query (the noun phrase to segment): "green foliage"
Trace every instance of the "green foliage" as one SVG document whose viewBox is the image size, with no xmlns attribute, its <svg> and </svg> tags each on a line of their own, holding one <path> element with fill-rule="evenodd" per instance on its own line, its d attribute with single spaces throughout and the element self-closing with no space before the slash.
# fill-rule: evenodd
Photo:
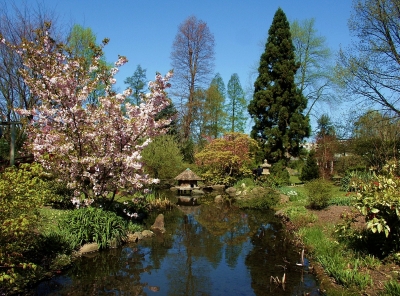
<svg viewBox="0 0 400 296">
<path fill-rule="evenodd" d="M 312 246 L 311 250 L 314 256 L 322 265 L 326 273 L 331 276 L 334 277 L 337 282 L 348 288 L 351 287 L 355 287 L 359 289 L 364 289 L 373 283 L 370 275 L 362 272 L 367 266 L 365 261 L 361 259 L 355 254 L 351 252 L 346 252 L 340 244 L 326 236 L 323 230 L 319 227 L 305 227 L 300 229 L 299 233 L 303 240 L 308 246 Z"/>
<path fill-rule="evenodd" d="M 129 221 L 126 226 L 126 229 L 128 233 L 132 233 L 139 232 L 143 231 L 143 226 L 140 224 L 135 223 L 131 221 Z"/>
<path fill-rule="evenodd" d="M 335 169 L 336 173 L 340 175 L 344 175 L 349 171 L 360 171 L 364 170 L 367 166 L 367 164 L 364 158 L 363 157 L 358 155 L 352 154 L 353 155 L 348 155 L 339 157 L 336 161 L 335 165 Z M 346 144 L 341 144 L 344 145 Z"/>
<path fill-rule="evenodd" d="M 132 89 L 132 93 L 130 97 L 127 98 L 130 103 L 139 106 L 140 102 L 141 102 L 141 98 L 144 93 L 144 89 L 146 85 L 147 81 L 146 74 L 146 69 L 143 69 L 140 64 L 138 65 L 137 65 L 136 69 L 132 76 L 125 79 L 124 82 L 126 84 Z"/>
<path fill-rule="evenodd" d="M 145 168 L 148 173 L 155 178 L 166 179 L 171 179 L 177 176 L 184 168 L 183 163 L 183 157 L 174 136 L 170 135 L 163 135 L 155 138 L 142 152 L 142 159 L 145 164 Z"/>
<path fill-rule="evenodd" d="M 358 190 L 356 197 L 355 206 L 361 213 L 365 217 L 367 229 L 378 238 L 376 241 L 380 246 L 382 254 L 387 254 L 400 249 L 400 194 L 398 189 L 400 185 L 400 178 L 395 175 L 397 164 L 392 162 L 384 166 L 380 174 L 374 176 L 373 180 L 367 181 L 360 180 L 352 185 Z M 384 233 L 384 235 L 378 235 Z"/>
<path fill-rule="evenodd" d="M 75 237 L 74 243 L 74 247 L 77 247 L 87 243 L 97 242 L 101 249 L 107 248 L 113 240 L 119 245 L 126 236 L 126 223 L 124 219 L 118 216 L 113 212 L 106 211 L 99 208 L 87 207 L 70 211 L 59 223 L 59 228 L 67 231 Z"/>
<path fill-rule="evenodd" d="M 308 201 L 310 208 L 315 209 L 321 209 L 326 208 L 329 204 L 329 202 L 332 198 L 333 194 L 333 187 L 332 183 L 326 180 L 322 179 L 315 179 L 305 184 L 305 188 L 307 192 L 308 197 Z"/>
<path fill-rule="evenodd" d="M 284 213 L 293 224 L 297 227 L 303 227 L 309 224 L 309 223 L 313 223 L 317 221 L 317 216 L 314 214 L 310 214 L 304 206 L 292 206 L 294 207 L 289 207 L 284 210 Z"/>
<path fill-rule="evenodd" d="M 6 169 L 0 176 L 0 267 L 0 281 L 5 289 L 18 289 L 22 287 L 35 277 L 37 265 L 26 254 L 37 239 L 34 231 L 37 229 L 39 220 L 39 207 L 43 205 L 44 196 L 51 194 L 42 178 L 47 178 L 41 166 L 37 164 L 22 164 L 19 169 L 14 167 Z"/>
<path fill-rule="evenodd" d="M 258 70 L 259 74 L 254 84 L 254 93 L 253 98 L 248 106 L 249 113 L 254 122 L 251 132 L 252 139 L 260 139 L 263 146 L 264 158 L 267 158 L 271 163 L 276 162 L 282 159 L 287 160 L 289 154 L 293 156 L 298 156 L 301 149 L 300 144 L 304 138 L 308 137 L 310 133 L 309 117 L 302 115 L 307 105 L 307 100 L 299 90 L 295 83 L 295 75 L 299 65 L 295 60 L 294 46 L 292 42 L 289 23 L 284 12 L 279 8 L 276 12 L 268 32 L 268 39 L 265 47 L 265 51 L 261 56 Z"/>
<path fill-rule="evenodd" d="M 390 280 L 384 283 L 384 291 L 380 294 L 378 295 L 385 296 L 395 296 L 400 295 L 400 283 L 397 282 L 399 281 L 394 280 Z"/>
<path fill-rule="evenodd" d="M 46 187 L 50 190 L 52 194 L 46 196 L 45 199 L 45 204 L 49 204 L 53 206 L 55 208 L 65 209 L 69 209 L 73 208 L 73 204 L 72 204 L 71 200 L 73 197 L 74 190 L 70 188 L 69 189 L 65 181 L 54 179 L 46 182 Z"/>
<path fill-rule="evenodd" d="M 295 47 L 296 60 L 300 65 L 300 69 L 296 73 L 295 81 L 301 91 L 311 102 L 309 109 L 306 113 L 310 114 L 313 108 L 318 101 L 329 98 L 329 87 L 332 82 L 330 77 L 331 67 L 329 66 L 332 53 L 327 44 L 326 39 L 324 36 L 319 35 L 315 27 L 315 18 L 307 19 L 301 21 L 295 20 L 290 24 L 290 28 L 292 40 Z"/>
<path fill-rule="evenodd" d="M 247 104 L 245 97 L 244 92 L 240 83 L 239 77 L 237 73 L 232 74 L 228 83 L 227 94 L 228 92 L 228 101 L 225 106 L 226 112 L 228 116 L 227 121 L 227 125 L 226 130 L 229 130 L 231 132 L 240 132 L 244 133 L 245 128 L 247 119 L 247 113 L 245 117 L 245 111 Z"/>
<path fill-rule="evenodd" d="M 372 180 L 374 175 L 372 172 L 367 172 L 364 170 L 357 170 L 353 171 L 347 171 L 344 177 L 341 178 L 341 190 L 346 192 L 351 191 L 355 191 L 356 189 L 357 188 L 353 187 L 354 184 L 358 184 L 360 182 L 368 182 Z"/>
<path fill-rule="evenodd" d="M 259 209 L 261 210 L 266 209 L 270 209 L 278 203 L 279 199 L 279 193 L 273 189 L 270 188 L 254 187 L 248 195 L 252 197 L 248 198 L 241 198 L 236 200 L 235 203 L 239 208 L 255 209 Z"/>
<path fill-rule="evenodd" d="M 234 186 L 237 189 L 242 189 L 244 187 L 248 189 L 251 189 L 255 187 L 256 185 L 254 179 L 255 178 L 245 178 L 236 182 Z"/>
<path fill-rule="evenodd" d="M 270 171 L 271 177 L 269 178 L 273 178 L 273 179 L 277 186 L 282 186 L 289 185 L 290 183 L 290 176 L 288 171 L 286 168 L 284 159 L 272 165 Z"/>
<path fill-rule="evenodd" d="M 398 158 L 400 145 L 399 137 L 400 125 L 398 119 L 394 119 L 393 116 L 381 114 L 380 112 L 369 110 L 354 123 L 354 139 L 352 140 L 354 153 L 363 157 L 363 158 L 368 165 L 368 167 L 373 167 L 379 169 L 389 160 Z"/>
<path fill-rule="evenodd" d="M 311 150 L 307 158 L 306 163 L 301 172 L 300 178 L 303 182 L 308 181 L 319 178 L 319 169 L 315 155 L 315 151 Z"/>
<path fill-rule="evenodd" d="M 217 184 L 222 184 L 230 186 L 236 183 L 239 179 L 253 175 L 249 166 L 253 163 L 253 157 L 255 152 L 258 147 L 257 142 L 249 137 L 248 135 L 239 133 L 227 133 L 221 138 L 211 140 L 204 148 L 204 149 L 195 155 L 196 163 L 202 172 L 201 176 L 206 183 Z"/>
</svg>

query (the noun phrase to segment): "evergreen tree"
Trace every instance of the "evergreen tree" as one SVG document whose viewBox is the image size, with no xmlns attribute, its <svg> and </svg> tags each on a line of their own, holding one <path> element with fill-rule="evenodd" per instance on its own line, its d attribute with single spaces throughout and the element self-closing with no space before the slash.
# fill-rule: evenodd
<svg viewBox="0 0 400 296">
<path fill-rule="evenodd" d="M 132 89 L 132 93 L 130 98 L 129 99 L 130 103 L 135 104 L 139 106 L 141 100 L 141 96 L 144 94 L 146 83 L 147 85 L 146 69 L 143 69 L 140 64 L 138 64 L 136 69 L 132 76 L 125 79 L 124 83 L 129 85 L 128 86 Z"/>
<path fill-rule="evenodd" d="M 298 156 L 301 148 L 300 144 L 304 139 L 310 135 L 310 131 L 309 118 L 303 115 L 303 112 L 307 106 L 307 100 L 302 94 L 295 84 L 295 74 L 300 65 L 295 60 L 294 46 L 292 42 L 289 23 L 282 9 L 279 8 L 274 16 L 265 48 L 265 52 L 261 55 L 259 68 L 258 69 L 259 75 L 254 84 L 254 95 L 248 107 L 250 115 L 254 121 L 254 126 L 252 127 L 251 136 L 260 141 L 266 159 L 272 163 L 282 160 L 286 161 L 292 156 Z"/>
<path fill-rule="evenodd" d="M 226 112 L 228 116 L 227 129 L 233 132 L 240 132 L 244 133 L 247 118 L 246 118 L 245 113 L 244 115 L 247 104 L 245 97 L 244 92 L 240 83 L 239 77 L 237 73 L 233 73 L 228 83 L 228 101 L 226 105 Z"/>
<path fill-rule="evenodd" d="M 211 85 L 213 85 L 217 86 L 218 90 L 223 98 L 225 99 L 226 95 L 226 90 L 224 82 L 220 74 L 221 73 L 217 73 L 214 77 L 211 82 Z"/>
<path fill-rule="evenodd" d="M 315 151 L 311 150 L 307 158 L 306 163 L 302 170 L 300 177 L 300 180 L 304 182 L 304 181 L 308 181 L 319 178 L 319 168 L 316 159 Z"/>
</svg>

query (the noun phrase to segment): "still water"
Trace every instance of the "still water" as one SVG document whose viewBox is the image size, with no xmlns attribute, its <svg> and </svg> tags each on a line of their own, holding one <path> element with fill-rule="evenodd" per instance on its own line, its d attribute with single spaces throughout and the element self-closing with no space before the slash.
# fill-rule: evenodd
<svg viewBox="0 0 400 296">
<path fill-rule="evenodd" d="M 35 290 L 35 295 L 319 295 L 316 280 L 308 271 L 308 267 L 298 266 L 301 250 L 291 245 L 288 234 L 283 231 L 281 222 L 273 216 L 273 212 L 245 211 L 226 205 L 217 205 L 213 203 L 204 203 L 199 206 L 190 207 L 180 206 L 164 213 L 167 232 L 139 242 L 122 246 L 122 247 L 90 254 L 79 259 L 72 268 L 46 282 L 42 282 Z M 147 219 L 147 228 L 153 223 L 157 212 Z M 286 285 L 279 284 L 285 273 Z"/>
</svg>

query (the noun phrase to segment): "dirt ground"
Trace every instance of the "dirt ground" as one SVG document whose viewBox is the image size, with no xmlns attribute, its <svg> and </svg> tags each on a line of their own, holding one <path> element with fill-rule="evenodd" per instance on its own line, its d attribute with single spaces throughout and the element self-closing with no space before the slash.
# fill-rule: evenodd
<svg viewBox="0 0 400 296">
<path fill-rule="evenodd" d="M 383 264 L 376 269 L 370 269 L 366 271 L 370 274 L 373 280 L 373 286 L 364 292 L 357 291 L 352 293 L 349 291 L 343 295 L 378 295 L 383 289 L 383 283 L 392 278 L 397 278 L 400 273 L 400 266 L 393 263 L 381 263 Z M 354 208 L 347 206 L 331 206 L 326 209 L 317 211 L 318 210 L 309 210 L 318 217 L 317 221 L 314 223 L 321 225 L 333 224 L 335 225 L 341 222 L 343 213 L 357 213 Z M 340 286 L 336 284 L 334 280 L 326 275 L 322 267 L 311 258 L 311 264 L 313 265 L 314 271 L 321 284 L 321 290 L 325 290 L 324 287 L 328 289 L 333 287 L 336 289 L 340 290 Z M 360 228 L 365 227 L 365 222 L 362 216 L 357 216 L 353 227 Z M 349 266 L 351 266 L 351 262 L 349 262 Z"/>
</svg>

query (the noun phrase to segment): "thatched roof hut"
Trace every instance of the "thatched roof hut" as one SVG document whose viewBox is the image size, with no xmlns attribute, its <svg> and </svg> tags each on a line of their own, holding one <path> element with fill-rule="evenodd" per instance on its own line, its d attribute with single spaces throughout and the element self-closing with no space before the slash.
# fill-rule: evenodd
<svg viewBox="0 0 400 296">
<path fill-rule="evenodd" d="M 201 181 L 203 179 L 198 176 L 192 171 L 188 168 L 180 174 L 174 179 L 178 181 L 178 187 L 177 185 L 178 193 L 183 194 L 189 191 L 190 192 L 195 189 L 200 189 L 197 185 L 197 181 Z"/>
<path fill-rule="evenodd" d="M 200 181 L 203 179 L 198 176 L 192 171 L 188 168 L 185 170 L 176 177 L 175 178 L 178 182 L 181 181 Z"/>
</svg>

